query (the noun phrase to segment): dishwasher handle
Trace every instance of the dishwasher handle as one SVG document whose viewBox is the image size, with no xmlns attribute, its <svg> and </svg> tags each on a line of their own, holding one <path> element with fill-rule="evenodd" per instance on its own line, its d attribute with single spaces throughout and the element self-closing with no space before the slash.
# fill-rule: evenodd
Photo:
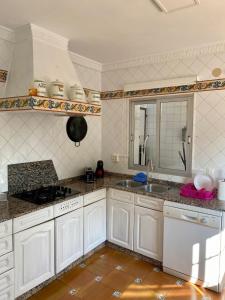
<svg viewBox="0 0 225 300">
<path fill-rule="evenodd" d="M 190 216 L 182 213 L 180 217 L 180 219 L 196 223 L 199 223 L 199 219 L 198 216 Z"/>
</svg>

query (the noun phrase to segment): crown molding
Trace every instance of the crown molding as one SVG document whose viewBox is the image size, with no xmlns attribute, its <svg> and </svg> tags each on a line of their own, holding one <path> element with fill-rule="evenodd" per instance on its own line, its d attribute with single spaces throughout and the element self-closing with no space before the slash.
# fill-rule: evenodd
<svg viewBox="0 0 225 300">
<path fill-rule="evenodd" d="M 99 62 L 88 58 L 80 55 L 76 53 L 72 52 L 70 52 L 70 55 L 73 63 L 83 66 L 87 67 L 88 68 L 96 70 L 100 72 L 102 71 L 102 64 Z"/>
<path fill-rule="evenodd" d="M 205 55 L 210 55 L 218 53 L 225 52 L 225 41 L 220 41 L 220 42 L 208 44 L 208 45 L 201 46 L 188 48 L 179 50 L 149 55 L 150 56 L 138 57 L 133 59 L 125 60 L 109 63 L 105 63 L 102 67 L 102 71 L 104 72 L 112 70 L 121 69 L 140 66 L 148 64 L 156 64 L 179 59 L 190 58 Z"/>
<path fill-rule="evenodd" d="M 15 42 L 15 37 L 14 30 L 8 28 L 0 25 L 0 39 L 5 40 L 11 42 Z"/>
</svg>

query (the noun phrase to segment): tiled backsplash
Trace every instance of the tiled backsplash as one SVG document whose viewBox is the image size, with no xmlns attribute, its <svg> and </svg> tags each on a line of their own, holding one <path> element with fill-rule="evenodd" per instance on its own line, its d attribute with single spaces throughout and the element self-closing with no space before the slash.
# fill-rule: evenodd
<svg viewBox="0 0 225 300">
<path fill-rule="evenodd" d="M 216 91 L 195 93 L 194 117 L 193 158 L 193 171 L 220 168 L 225 166 L 225 90 L 220 91 Z M 102 90 L 118 90 L 123 89 L 123 86 L 129 83 L 144 82 L 155 80 L 197 75 L 199 80 L 215 79 L 212 75 L 212 70 L 217 67 L 225 70 L 225 52 L 203 56 L 184 58 L 176 60 L 166 61 L 153 64 L 142 64 L 139 66 L 121 69 L 110 70 L 103 72 L 102 81 Z M 107 169 L 117 172 L 130 173 L 135 173 L 128 169 L 128 146 L 129 134 L 128 130 L 129 118 L 129 110 L 128 99 L 122 99 L 120 100 L 109 100 L 103 101 L 102 134 L 102 138 L 103 144 L 102 148 L 103 158 Z M 156 174 L 157 177 L 179 181 L 184 179 L 176 176 L 169 176 Z M 111 157 L 113 153 L 119 154 L 120 158 L 120 162 L 112 162 Z M 221 76 L 225 77 L 223 73 Z"/>
<path fill-rule="evenodd" d="M 86 117 L 88 125 L 88 130 L 87 135 L 81 143 L 80 147 L 75 147 L 73 142 L 67 137 L 66 128 L 67 117 L 60 117 L 45 113 L 4 112 L 0 114 L 0 191 L 6 191 L 8 186 L 7 181 L 7 165 L 16 163 L 52 159 L 54 163 L 57 173 L 60 179 L 80 175 L 85 167 L 90 166 L 95 168 L 97 160 L 101 159 L 101 117 Z M 101 75 L 99 71 L 78 65 L 76 67 L 83 85 L 87 88 L 99 90 L 101 86 Z M 0 39 L 0 69 L 4 69 L 9 70 L 13 48 L 13 43 Z M 0 98 L 4 95 L 5 84 L 0 82 Z"/>
<path fill-rule="evenodd" d="M 103 110 L 102 117 L 87 117 L 88 127 L 89 127 L 87 136 L 82 142 L 80 148 L 75 148 L 72 142 L 68 139 L 65 128 L 67 118 L 39 113 L 1 113 L 0 124 L 1 128 L 0 137 L 0 172 L 1 178 L 0 191 L 7 190 L 7 164 L 48 159 L 53 159 L 59 178 L 69 177 L 79 175 L 85 166 L 95 166 L 96 161 L 101 158 L 105 161 L 105 169 L 112 171 L 127 173 L 135 173 L 128 169 L 128 148 L 129 110 L 128 99 L 103 101 Z M 169 60 L 154 62 L 141 60 L 141 65 L 132 66 L 132 62 L 129 67 L 120 68 L 119 64 L 115 69 L 104 68 L 102 73 L 97 69 L 77 64 L 76 69 L 82 84 L 86 88 L 105 91 L 123 89 L 125 84 L 197 75 L 199 80 L 213 79 L 212 70 L 218 67 L 225 71 L 225 52 L 216 54 L 204 55 L 175 59 L 172 55 Z M 194 138 L 193 161 L 193 170 L 220 167 L 225 165 L 225 91 L 200 92 L 195 94 L 194 119 Z M 0 69 L 9 70 L 13 51 L 13 44 L 8 40 L 0 40 Z M 170 176 L 159 174 L 157 177 L 179 181 L 184 179 L 176 176 Z M 112 161 L 111 157 L 113 153 L 119 154 L 120 161 L 116 163 Z M 4 95 L 5 84 L 0 82 L 0 98 Z M 225 73 L 220 75 L 225 78 Z"/>
<path fill-rule="evenodd" d="M 139 66 L 132 67 L 120 68 L 113 70 L 104 71 L 102 78 L 102 91 L 122 90 L 126 84 L 159 80 L 173 78 L 178 78 L 180 77 L 197 75 L 199 80 L 204 80 L 215 79 L 212 74 L 212 70 L 218 67 L 222 69 L 221 78 L 225 77 L 225 53 L 218 53 L 214 54 L 189 57 L 185 57 L 177 59 L 166 60 L 161 62 L 151 63 L 148 62 L 144 63 L 144 57 Z"/>
<path fill-rule="evenodd" d="M 73 142 L 67 137 L 66 128 L 67 117 L 61 117 L 50 114 L 34 112 L 36 113 L 11 112 L 9 113 L 1 113 L 0 124 L 1 129 L 0 140 L 0 172 L 2 181 L 1 184 L 1 190 L 7 190 L 7 165 L 15 163 L 52 159 L 54 163 L 57 173 L 60 179 L 80 175 L 83 171 L 84 167 L 89 166 L 95 167 L 97 160 L 101 158 L 101 117 L 86 117 L 88 125 L 88 130 L 86 138 L 82 141 L 80 147 L 75 147 Z"/>
</svg>

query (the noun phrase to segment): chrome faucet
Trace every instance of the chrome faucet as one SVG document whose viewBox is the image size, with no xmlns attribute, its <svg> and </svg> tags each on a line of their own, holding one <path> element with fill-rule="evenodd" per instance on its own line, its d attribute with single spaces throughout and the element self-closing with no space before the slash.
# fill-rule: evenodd
<svg viewBox="0 0 225 300">
<path fill-rule="evenodd" d="M 150 170 L 152 173 L 154 170 L 154 168 L 152 159 L 149 159 L 147 162 L 146 168 L 146 172 L 147 182 L 148 183 L 150 175 L 149 177 L 149 174 Z"/>
</svg>

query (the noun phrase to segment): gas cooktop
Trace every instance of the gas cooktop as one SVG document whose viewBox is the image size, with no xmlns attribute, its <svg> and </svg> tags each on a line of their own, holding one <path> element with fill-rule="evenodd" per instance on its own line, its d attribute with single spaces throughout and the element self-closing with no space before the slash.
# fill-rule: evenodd
<svg viewBox="0 0 225 300">
<path fill-rule="evenodd" d="M 43 204 L 51 202 L 58 199 L 63 199 L 79 194 L 80 192 L 78 191 L 65 186 L 55 185 L 49 185 L 51 186 L 44 187 L 40 187 L 40 188 L 29 191 L 24 191 L 20 193 L 12 195 L 14 197 L 40 205 Z"/>
</svg>

